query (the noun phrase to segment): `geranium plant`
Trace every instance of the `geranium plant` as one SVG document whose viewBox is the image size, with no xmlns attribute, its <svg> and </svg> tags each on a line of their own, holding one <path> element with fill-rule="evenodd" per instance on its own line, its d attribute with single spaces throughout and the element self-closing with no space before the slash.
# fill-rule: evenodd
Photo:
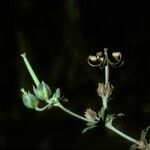
<svg viewBox="0 0 150 150">
<path fill-rule="evenodd" d="M 113 52 L 112 55 L 114 62 L 111 61 L 108 55 L 108 49 L 106 48 L 105 47 L 103 52 L 97 52 L 96 55 L 90 55 L 87 59 L 88 64 L 92 67 L 99 67 L 100 69 L 104 69 L 105 73 L 105 82 L 103 83 L 98 83 L 97 92 L 97 93 L 99 97 L 102 101 L 102 105 L 99 110 L 100 111 L 96 112 L 90 108 L 86 109 L 83 116 L 75 113 L 71 111 L 72 110 L 66 108 L 62 105 L 60 100 L 62 99 L 61 92 L 61 91 L 58 87 L 53 93 L 50 87 L 43 81 L 39 81 L 39 80 L 33 70 L 27 58 L 25 53 L 20 56 L 22 56 L 26 66 L 35 84 L 35 86 L 33 86 L 33 91 L 31 92 L 27 90 L 27 91 L 23 88 L 21 89 L 22 95 L 22 99 L 24 104 L 27 108 L 36 110 L 37 111 L 43 111 L 47 109 L 51 109 L 53 107 L 58 107 L 64 111 L 65 112 L 85 122 L 86 122 L 86 126 L 82 131 L 82 133 L 84 133 L 90 129 L 97 127 L 100 120 L 104 122 L 105 127 L 113 131 L 117 134 L 121 136 L 132 143 L 134 144 L 129 148 L 132 150 L 137 149 L 146 150 L 150 150 L 150 145 L 146 138 L 147 133 L 150 128 L 150 127 L 148 127 L 141 132 L 141 137 L 137 140 L 122 132 L 113 126 L 113 120 L 124 115 L 123 113 L 113 114 L 108 114 L 106 110 L 108 109 L 108 103 L 110 99 L 111 95 L 113 91 L 113 85 L 110 83 L 109 78 L 109 67 L 119 67 L 123 65 L 122 57 L 121 52 Z M 44 107 L 40 107 L 40 103 L 43 103 Z"/>
</svg>

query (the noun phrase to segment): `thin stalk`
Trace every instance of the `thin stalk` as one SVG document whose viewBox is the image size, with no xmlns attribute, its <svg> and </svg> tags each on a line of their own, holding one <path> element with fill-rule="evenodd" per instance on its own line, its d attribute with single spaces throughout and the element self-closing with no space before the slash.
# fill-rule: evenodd
<svg viewBox="0 0 150 150">
<path fill-rule="evenodd" d="M 35 82 L 35 83 L 37 87 L 40 83 L 38 79 L 31 66 L 26 57 L 26 53 L 20 55 L 22 56 L 26 66 L 34 82 Z"/>
<path fill-rule="evenodd" d="M 107 107 L 108 97 L 104 96 L 102 98 L 102 103 L 105 110 L 107 109 Z"/>
<path fill-rule="evenodd" d="M 109 83 L 109 65 L 107 61 L 107 65 L 105 67 L 105 84 Z"/>
<path fill-rule="evenodd" d="M 139 145 L 139 141 L 123 133 L 114 127 L 112 125 L 109 121 L 108 123 L 105 123 L 105 126 L 116 133 L 117 134 L 121 136 L 129 141 L 138 145 Z M 107 60 L 106 64 L 107 63 L 105 67 L 105 84 L 108 84 L 109 82 L 109 60 L 107 54 L 107 49 L 105 49 L 104 51 L 106 58 L 106 62 Z M 104 113 L 107 108 L 108 97 L 102 97 L 103 103 L 104 111 Z"/>
<path fill-rule="evenodd" d="M 117 134 L 121 136 L 129 141 L 138 145 L 139 145 L 139 141 L 133 138 L 132 138 L 129 136 L 123 133 L 114 127 L 109 123 L 105 123 L 107 124 L 105 126 L 116 133 Z"/>
<path fill-rule="evenodd" d="M 79 119 L 87 122 L 92 122 L 86 118 L 79 115 L 73 112 L 68 109 L 67 109 L 62 105 L 60 103 L 56 103 L 55 106 L 57 106 L 64 111 L 69 114 Z"/>
<path fill-rule="evenodd" d="M 107 109 L 108 98 L 110 97 L 106 96 L 102 96 L 102 104 L 104 109 L 102 115 L 104 119 L 105 110 Z M 109 65 L 107 61 L 107 65 L 105 67 L 105 85 L 109 84 Z"/>
<path fill-rule="evenodd" d="M 41 108 L 37 107 L 34 109 L 37 111 L 42 111 L 46 109 L 50 106 L 52 105 L 50 103 L 45 106 Z"/>
<path fill-rule="evenodd" d="M 104 48 L 104 53 L 106 60 L 105 73 L 105 83 L 106 85 L 109 81 L 109 60 L 107 52 L 108 49 L 106 48 Z"/>
</svg>

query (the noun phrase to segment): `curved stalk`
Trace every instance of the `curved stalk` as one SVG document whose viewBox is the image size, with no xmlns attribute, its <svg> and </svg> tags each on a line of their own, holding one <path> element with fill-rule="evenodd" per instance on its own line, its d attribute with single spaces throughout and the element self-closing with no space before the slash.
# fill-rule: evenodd
<svg viewBox="0 0 150 150">
<path fill-rule="evenodd" d="M 36 106 L 35 110 L 40 111 L 42 111 L 48 108 L 51 104 L 47 104 L 47 105 L 41 108 L 37 107 Z"/>
<path fill-rule="evenodd" d="M 133 138 L 132 138 L 129 136 L 123 133 L 114 127 L 109 123 L 106 123 L 105 126 L 116 133 L 117 134 L 121 136 L 129 141 L 138 145 L 139 145 L 139 141 Z"/>
<path fill-rule="evenodd" d="M 91 122 L 95 123 L 95 121 L 91 121 L 86 118 L 75 113 L 66 108 L 62 105 L 60 103 L 57 103 L 53 105 L 58 107 L 67 113 L 79 119 L 87 122 Z"/>
</svg>

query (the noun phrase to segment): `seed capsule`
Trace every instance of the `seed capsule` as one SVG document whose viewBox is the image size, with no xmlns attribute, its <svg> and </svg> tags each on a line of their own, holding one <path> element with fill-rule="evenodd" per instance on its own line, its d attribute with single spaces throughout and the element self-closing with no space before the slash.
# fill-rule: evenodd
<svg viewBox="0 0 150 150">
<path fill-rule="evenodd" d="M 34 109 L 38 106 L 39 102 L 39 101 L 36 96 L 30 93 L 29 91 L 27 92 L 24 91 L 22 97 L 24 105 L 29 108 Z"/>
<path fill-rule="evenodd" d="M 33 90 L 35 95 L 41 100 L 45 100 L 44 101 L 49 99 L 50 95 L 51 95 L 51 91 L 48 85 L 43 81 L 42 80 L 42 84 L 41 82 L 37 88 L 36 89 L 33 85 Z"/>
</svg>

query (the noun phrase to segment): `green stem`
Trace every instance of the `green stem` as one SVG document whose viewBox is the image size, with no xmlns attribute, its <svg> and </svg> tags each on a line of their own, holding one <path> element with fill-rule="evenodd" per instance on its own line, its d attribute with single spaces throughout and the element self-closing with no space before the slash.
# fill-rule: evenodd
<svg viewBox="0 0 150 150">
<path fill-rule="evenodd" d="M 46 109 L 52 105 L 50 103 L 45 106 L 41 108 L 37 107 L 34 109 L 37 111 L 42 111 Z"/>
<path fill-rule="evenodd" d="M 60 103 L 56 103 L 55 106 L 57 106 L 64 111 L 69 114 L 79 119 L 87 122 L 92 122 L 86 118 L 79 115 L 73 112 L 68 109 L 67 109 L 62 105 Z M 93 121 L 93 123 L 94 123 L 94 122 Z"/>
<path fill-rule="evenodd" d="M 134 139 L 127 135 L 123 133 L 114 127 L 109 123 L 106 123 L 105 126 L 116 133 L 129 141 L 138 145 L 139 145 L 139 141 L 135 139 Z"/>
<path fill-rule="evenodd" d="M 135 139 L 134 139 L 127 135 L 123 133 L 114 127 L 112 126 L 111 122 L 107 122 L 106 124 L 105 122 L 105 126 L 119 135 L 132 142 L 138 145 L 139 145 L 139 141 Z M 105 67 L 105 84 L 109 83 L 109 65 L 107 53 L 107 49 L 104 50 L 105 54 L 105 55 L 107 59 L 107 63 Z M 103 114 L 104 112 L 105 114 L 105 111 L 107 108 L 108 97 L 102 97 L 103 104 L 104 110 Z"/>
<path fill-rule="evenodd" d="M 105 71 L 105 83 L 106 85 L 109 81 L 109 61 L 107 51 L 109 49 L 105 48 L 104 49 L 104 54 L 106 58 L 106 62 Z"/>
<path fill-rule="evenodd" d="M 105 67 L 105 83 L 106 85 L 109 81 L 109 65 L 108 63 Z"/>
<path fill-rule="evenodd" d="M 26 53 L 20 55 L 22 56 L 26 66 L 32 78 L 36 85 L 37 87 L 40 83 L 32 68 L 26 57 Z"/>
<path fill-rule="evenodd" d="M 103 96 L 102 99 L 102 101 L 104 109 L 107 109 L 108 97 L 107 96 Z"/>
</svg>

